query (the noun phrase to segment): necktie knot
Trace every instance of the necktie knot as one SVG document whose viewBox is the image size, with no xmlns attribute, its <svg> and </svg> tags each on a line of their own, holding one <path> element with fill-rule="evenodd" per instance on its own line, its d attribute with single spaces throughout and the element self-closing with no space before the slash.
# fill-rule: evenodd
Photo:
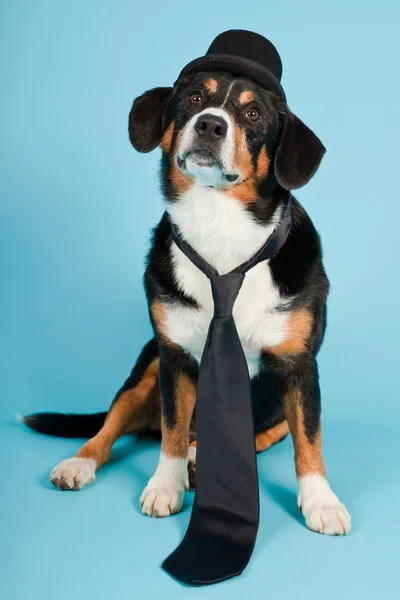
<svg viewBox="0 0 400 600">
<path fill-rule="evenodd" d="M 240 272 L 232 272 L 224 275 L 216 275 L 210 278 L 214 303 L 214 317 L 223 317 L 232 316 L 233 307 L 244 280 L 245 274 Z"/>
</svg>

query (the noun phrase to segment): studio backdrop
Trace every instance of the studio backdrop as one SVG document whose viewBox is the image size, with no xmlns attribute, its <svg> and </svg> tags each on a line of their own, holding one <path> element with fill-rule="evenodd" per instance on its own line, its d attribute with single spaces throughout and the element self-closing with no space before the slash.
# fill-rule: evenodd
<svg viewBox="0 0 400 600">
<path fill-rule="evenodd" d="M 149 597 L 178 598 L 199 594 L 207 598 L 244 598 L 246 594 L 314 599 L 396 597 L 398 559 L 400 480 L 400 402 L 398 390 L 399 340 L 398 158 L 400 85 L 399 6 L 394 0 L 323 3 L 316 0 L 244 3 L 233 0 L 196 4 L 176 0 L 152 4 L 121 0 L 48 1 L 2 0 L 0 7 L 1 84 L 0 239 L 0 461 L 3 485 L 0 500 L 0 579 L 4 600 L 30 600 Z M 42 411 L 89 413 L 106 410 L 152 333 L 142 281 L 151 232 L 165 211 L 159 185 L 160 151 L 142 155 L 133 150 L 128 137 L 128 115 L 135 97 L 154 87 L 173 85 L 183 66 L 202 54 L 220 31 L 244 28 L 261 34 L 276 44 L 284 64 L 282 83 L 290 107 L 318 136 L 328 150 L 314 179 L 293 195 L 304 205 L 321 236 L 326 270 L 331 283 L 328 305 L 328 328 L 319 358 L 322 398 L 323 448 L 331 485 L 353 515 L 350 535 L 332 538 L 309 531 L 298 508 L 291 438 L 257 457 L 260 500 L 260 525 L 253 557 L 243 576 L 196 591 L 174 581 L 159 566 L 178 545 L 188 526 L 194 493 L 186 493 L 181 513 L 164 519 L 151 519 L 141 513 L 139 498 L 158 461 L 159 441 L 124 437 L 115 446 L 110 463 L 100 471 L 94 484 L 77 493 L 59 493 L 47 479 L 57 462 L 74 455 L 83 441 L 40 436 L 21 425 L 15 415 Z"/>
</svg>

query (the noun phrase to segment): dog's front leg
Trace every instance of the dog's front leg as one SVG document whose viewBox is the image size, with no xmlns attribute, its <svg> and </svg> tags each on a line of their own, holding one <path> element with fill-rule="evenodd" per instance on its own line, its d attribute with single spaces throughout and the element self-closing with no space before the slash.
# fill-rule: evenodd
<svg viewBox="0 0 400 600">
<path fill-rule="evenodd" d="M 312 530 L 330 535 L 336 535 L 347 534 L 350 530 L 351 520 L 346 508 L 339 500 L 332 490 L 327 479 L 322 454 L 322 449 L 320 415 L 320 394 L 317 364 L 315 358 L 311 356 L 303 356 L 298 358 L 298 367 L 292 367 L 286 381 L 283 403 L 293 440 L 295 452 L 295 463 L 299 489 L 298 494 L 298 504 L 302 511 L 308 527 Z"/>
<path fill-rule="evenodd" d="M 284 408 L 295 450 L 295 464 L 298 483 L 298 504 L 302 511 L 307 525 L 311 530 L 330 535 L 339 535 L 349 533 L 351 524 L 351 518 L 345 507 L 339 500 L 329 485 L 326 475 L 322 453 L 321 425 L 320 420 L 321 406 L 317 364 L 315 358 L 308 353 L 304 353 L 296 356 L 278 355 L 266 357 L 267 366 L 275 373 L 281 389 Z"/>
<path fill-rule="evenodd" d="M 195 385 L 186 364 L 187 360 L 182 350 L 176 346 L 164 346 L 160 347 L 160 386 L 162 402 L 162 438 L 160 458 L 156 471 L 149 481 L 140 499 L 142 510 L 147 515 L 157 517 L 164 517 L 181 510 L 185 488 L 188 489 L 188 471 L 189 427 L 195 404 Z"/>
</svg>

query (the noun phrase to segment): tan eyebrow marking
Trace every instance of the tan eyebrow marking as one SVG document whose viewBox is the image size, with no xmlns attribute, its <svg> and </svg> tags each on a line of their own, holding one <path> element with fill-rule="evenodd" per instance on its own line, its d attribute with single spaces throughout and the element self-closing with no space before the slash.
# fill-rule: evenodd
<svg viewBox="0 0 400 600">
<path fill-rule="evenodd" d="M 210 77 L 207 81 L 206 79 L 205 85 L 206 87 L 210 93 L 215 93 L 218 87 L 218 83 L 215 79 L 211 78 Z"/>
<path fill-rule="evenodd" d="M 245 104 L 255 100 L 255 96 L 253 92 L 250 90 L 245 90 L 240 94 L 239 99 L 240 104 Z"/>
</svg>

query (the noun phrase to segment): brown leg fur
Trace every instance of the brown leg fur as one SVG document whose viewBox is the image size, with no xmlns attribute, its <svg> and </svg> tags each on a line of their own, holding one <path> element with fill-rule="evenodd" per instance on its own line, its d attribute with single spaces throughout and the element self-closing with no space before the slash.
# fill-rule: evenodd
<svg viewBox="0 0 400 600">
<path fill-rule="evenodd" d="M 176 399 L 176 412 L 175 423 L 173 427 L 168 426 L 163 417 L 162 420 L 162 441 L 161 450 L 164 455 L 170 458 L 186 458 L 188 453 L 189 439 L 189 430 L 195 404 L 196 391 L 194 385 L 187 376 L 182 373 L 177 378 L 175 395 Z"/>
<path fill-rule="evenodd" d="M 300 478 L 309 474 L 317 474 L 325 476 L 325 470 L 322 455 L 322 449 L 321 430 L 320 427 L 312 444 L 307 437 L 305 431 L 302 407 L 301 402 L 302 398 L 300 389 L 294 388 L 288 391 L 284 397 L 284 407 L 293 441 L 295 452 L 295 464 L 297 477 Z"/>
<path fill-rule="evenodd" d="M 286 420 L 273 427 L 263 432 L 258 433 L 255 440 L 256 444 L 256 452 L 258 453 L 268 449 L 275 444 L 279 442 L 285 438 L 289 432 L 289 428 Z"/>
</svg>

